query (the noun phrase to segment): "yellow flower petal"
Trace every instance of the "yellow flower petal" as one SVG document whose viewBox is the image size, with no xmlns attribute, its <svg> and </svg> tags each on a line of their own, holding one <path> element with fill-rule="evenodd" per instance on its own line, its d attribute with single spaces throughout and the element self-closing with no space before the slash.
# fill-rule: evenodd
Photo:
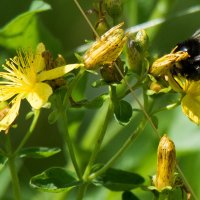
<svg viewBox="0 0 200 200">
<path fill-rule="evenodd" d="M 0 99 L 1 103 L 3 101 L 5 101 L 11 98 L 15 95 L 16 95 L 18 91 L 17 92 L 16 87 L 11 86 L 7 85 L 3 86 L 0 86 Z"/>
<path fill-rule="evenodd" d="M 186 94 L 182 100 L 181 104 L 182 106 L 182 110 L 185 115 L 192 121 L 197 124 L 200 124 L 200 95 L 198 96 L 193 96 L 189 94 Z"/>
<path fill-rule="evenodd" d="M 189 94 L 193 96 L 197 96 L 200 95 L 200 81 L 190 81 L 186 80 L 184 86 L 183 85 L 183 89 L 187 95 L 188 94 Z"/>
<path fill-rule="evenodd" d="M 45 60 L 43 56 L 42 57 L 42 53 L 45 51 L 45 47 L 43 43 L 39 43 L 37 46 L 35 55 L 34 62 L 32 63 L 35 68 L 36 72 L 38 72 L 42 71 L 45 67 Z"/>
<path fill-rule="evenodd" d="M 15 99 L 13 99 L 11 103 L 12 103 L 12 107 L 9 110 L 7 114 L 3 118 L 0 122 L 0 131 L 4 130 L 4 131 L 8 129 L 15 119 L 17 117 L 20 106 L 21 101 L 22 97 L 22 95 L 18 95 Z"/>
<path fill-rule="evenodd" d="M 31 105 L 34 109 L 39 109 L 47 103 L 49 96 L 53 93 L 52 89 L 48 84 L 44 83 L 36 83 L 33 89 L 28 94 L 26 98 L 27 98 L 27 100 Z"/>
<path fill-rule="evenodd" d="M 39 74 L 38 74 L 37 78 L 39 82 L 40 81 L 51 80 L 56 79 L 63 76 L 64 75 L 68 73 L 74 69 L 80 67 L 80 66 L 84 66 L 84 64 L 68 64 L 70 65 L 61 66 L 47 71 L 43 71 Z"/>
</svg>

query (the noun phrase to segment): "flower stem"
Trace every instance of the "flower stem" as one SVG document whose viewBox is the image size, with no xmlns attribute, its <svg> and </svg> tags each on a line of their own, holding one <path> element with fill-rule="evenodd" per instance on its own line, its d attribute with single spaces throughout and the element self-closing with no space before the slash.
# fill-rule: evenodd
<svg viewBox="0 0 200 200">
<path fill-rule="evenodd" d="M 8 153 L 8 162 L 12 179 L 13 188 L 14 192 L 14 195 L 16 200 L 20 200 L 21 199 L 20 190 L 19 180 L 18 177 L 15 164 L 15 159 L 17 155 L 21 149 L 25 144 L 33 132 L 34 129 L 37 123 L 39 116 L 40 111 L 39 110 L 35 110 L 34 115 L 34 117 L 30 127 L 25 136 L 19 145 L 17 149 L 13 152 L 12 151 L 12 147 L 10 139 L 10 137 L 8 137 L 7 147 Z"/>
<path fill-rule="evenodd" d="M 91 172 L 91 170 L 93 166 L 98 153 L 99 153 L 101 145 L 103 141 L 104 137 L 105 136 L 109 121 L 113 113 L 113 104 L 112 99 L 111 101 L 112 97 L 112 93 L 111 95 L 111 98 L 109 102 L 109 103 L 107 111 L 104 122 L 101 129 L 99 134 L 96 140 L 95 145 L 93 150 L 89 161 L 84 174 L 83 179 L 87 181 L 88 178 Z M 111 85 L 111 94 L 113 90 L 112 86 Z"/>
<path fill-rule="evenodd" d="M 17 154 L 25 144 L 29 138 L 32 134 L 35 128 L 40 114 L 40 110 L 34 110 L 34 117 L 30 127 L 25 136 L 17 148 L 14 153 L 14 156 L 18 155 Z"/>
<path fill-rule="evenodd" d="M 80 187 L 77 198 L 76 200 L 82 200 L 87 189 L 88 185 L 87 183 L 83 183 Z"/>
<path fill-rule="evenodd" d="M 115 154 L 101 169 L 94 173 L 89 176 L 89 180 L 92 180 L 97 177 L 103 173 L 109 168 L 113 165 L 113 164 L 123 153 L 129 146 L 129 145 L 133 143 L 134 140 L 135 142 L 135 140 L 144 129 L 146 125 L 147 121 L 147 120 L 145 117 L 141 122 L 140 124 L 134 132 L 133 132 L 122 146 Z"/>
<path fill-rule="evenodd" d="M 168 191 L 163 191 L 161 192 L 156 195 L 154 195 L 154 200 L 172 200 L 173 199 L 172 192 Z"/>
<path fill-rule="evenodd" d="M 66 111 L 67 110 L 63 108 L 62 112 L 61 113 L 61 118 L 63 129 L 62 131 L 63 135 L 64 138 L 69 152 L 70 156 L 72 162 L 77 175 L 80 180 L 82 180 L 82 174 L 76 159 L 76 156 L 75 155 L 73 146 L 72 141 L 69 134 L 68 129 L 68 121 Z"/>
<path fill-rule="evenodd" d="M 12 180 L 13 189 L 14 195 L 14 199 L 16 200 L 20 200 L 21 198 L 20 192 L 20 188 L 19 181 L 16 168 L 15 163 L 15 157 L 12 153 L 12 149 L 11 145 L 10 136 L 8 137 L 7 148 L 9 153 L 8 162 L 9 167 Z"/>
<path fill-rule="evenodd" d="M 74 0 L 74 4 L 75 3 L 77 7 L 80 11 L 88 24 L 97 38 L 99 38 L 99 35 L 98 34 L 91 23 L 87 16 L 81 7 L 78 1 L 76 0 Z"/>
<path fill-rule="evenodd" d="M 18 177 L 15 165 L 15 158 L 11 156 L 8 160 L 8 162 L 9 166 L 12 179 L 13 190 L 14 192 L 14 196 L 16 200 L 20 200 L 21 199 L 20 190 L 19 180 Z"/>
</svg>

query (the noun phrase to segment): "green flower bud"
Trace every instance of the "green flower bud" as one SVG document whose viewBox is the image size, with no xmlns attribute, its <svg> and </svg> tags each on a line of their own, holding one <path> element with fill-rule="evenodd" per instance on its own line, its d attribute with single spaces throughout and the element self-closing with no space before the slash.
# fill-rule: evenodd
<svg viewBox="0 0 200 200">
<path fill-rule="evenodd" d="M 109 16 L 111 16 L 113 18 L 119 17 L 122 11 L 122 4 L 121 0 L 104 0 L 104 2 L 105 8 Z"/>
<path fill-rule="evenodd" d="M 148 41 L 148 37 L 145 31 L 144 30 L 140 30 L 135 36 L 131 34 L 128 35 L 128 39 L 126 47 L 127 58 L 129 67 L 135 72 L 137 73 L 141 73 L 143 63 L 147 61 L 146 57 L 148 45 L 149 39 Z"/>
<path fill-rule="evenodd" d="M 146 34 L 145 30 L 141 30 L 136 34 L 135 41 L 136 49 L 141 53 L 146 53 L 147 50 L 149 45 L 149 39 L 147 33 Z"/>
<path fill-rule="evenodd" d="M 98 22 L 95 27 L 96 30 L 99 35 L 103 35 L 108 29 L 108 27 L 105 21 L 103 20 L 102 20 Z"/>
</svg>

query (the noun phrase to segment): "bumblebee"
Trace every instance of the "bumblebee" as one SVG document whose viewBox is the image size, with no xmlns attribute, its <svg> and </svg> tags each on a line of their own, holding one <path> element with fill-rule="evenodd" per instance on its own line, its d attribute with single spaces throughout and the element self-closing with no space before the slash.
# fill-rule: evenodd
<svg viewBox="0 0 200 200">
<path fill-rule="evenodd" d="M 177 45 L 172 52 L 172 53 L 183 52 L 187 52 L 189 56 L 185 59 L 183 59 L 177 62 L 175 62 L 175 64 L 172 68 L 172 73 L 176 74 L 178 73 L 183 76 L 187 79 L 194 80 L 200 80 L 200 30 L 198 30 L 191 38 L 178 44 Z"/>
<path fill-rule="evenodd" d="M 169 71 L 173 76 L 182 76 L 187 79 L 190 80 L 196 80 L 194 81 L 200 80 L 200 30 L 198 30 L 198 31 L 194 33 L 194 35 L 190 38 L 189 39 L 177 44 L 175 48 L 171 51 L 171 53 L 164 56 L 156 60 L 152 65 L 150 69 L 150 73 L 153 75 L 158 76 L 166 75 Z"/>
</svg>

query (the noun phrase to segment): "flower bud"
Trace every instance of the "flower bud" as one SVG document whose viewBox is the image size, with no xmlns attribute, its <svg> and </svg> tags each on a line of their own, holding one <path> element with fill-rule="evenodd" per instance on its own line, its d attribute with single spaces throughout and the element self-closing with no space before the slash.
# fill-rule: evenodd
<svg viewBox="0 0 200 200">
<path fill-rule="evenodd" d="M 148 48 L 149 44 L 149 39 L 147 33 L 146 34 L 145 30 L 141 30 L 136 34 L 135 41 L 136 45 L 136 49 L 141 53 L 145 53 Z"/>
<path fill-rule="evenodd" d="M 154 91 L 155 93 L 159 93 L 161 91 L 162 87 L 162 85 L 157 82 L 151 82 L 150 86 L 150 90 Z"/>
<path fill-rule="evenodd" d="M 126 50 L 128 61 L 129 66 L 134 72 L 139 73 L 142 71 L 142 64 L 146 59 L 147 50 L 148 46 L 148 37 L 145 31 L 143 30 L 141 30 L 134 36 L 131 34 L 128 35 L 128 39 L 126 47 Z"/>
<path fill-rule="evenodd" d="M 124 30 L 119 28 L 124 24 L 122 23 L 121 23 L 116 26 L 112 28 L 109 30 L 104 34 L 95 42 L 92 45 L 86 52 L 83 56 L 83 61 L 86 69 L 94 69 L 98 68 L 99 65 L 110 64 L 112 63 L 118 58 L 122 51 L 127 38 L 124 34 Z"/>
<path fill-rule="evenodd" d="M 174 182 L 174 174 L 176 162 L 176 157 L 175 146 L 173 142 L 165 135 L 160 139 L 160 140 L 157 153 L 157 172 L 155 181 L 155 185 L 158 190 L 161 190 L 168 186 L 173 186 Z"/>
<path fill-rule="evenodd" d="M 119 59 L 117 59 L 115 63 L 113 63 L 110 65 L 103 65 L 100 69 L 100 71 L 101 75 L 105 82 L 110 84 L 114 83 L 118 83 L 122 80 L 122 76 L 121 75 L 116 67 L 116 64 L 121 71 L 124 76 L 124 62 L 123 62 Z"/>
<path fill-rule="evenodd" d="M 119 17 L 122 11 L 122 4 L 121 0 L 104 0 L 104 2 L 105 8 L 109 16 L 111 16 L 113 18 Z"/>
<path fill-rule="evenodd" d="M 101 20 L 96 24 L 95 28 L 96 32 L 100 35 L 103 35 L 108 29 L 107 22 L 106 24 L 105 20 Z"/>
</svg>

